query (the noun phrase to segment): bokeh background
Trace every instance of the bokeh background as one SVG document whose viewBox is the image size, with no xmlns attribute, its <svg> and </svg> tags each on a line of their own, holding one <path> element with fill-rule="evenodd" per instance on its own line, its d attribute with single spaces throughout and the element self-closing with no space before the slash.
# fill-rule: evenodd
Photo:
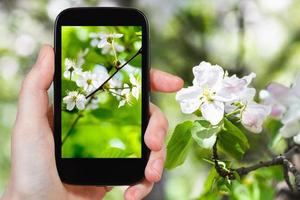
<svg viewBox="0 0 300 200">
<path fill-rule="evenodd" d="M 34 62 L 41 44 L 46 43 L 53 44 L 53 26 L 56 15 L 65 8 L 76 6 L 126 6 L 135 7 L 145 12 L 148 17 L 151 28 L 151 55 L 152 66 L 180 76 L 185 80 L 187 85 L 191 83 L 192 77 L 191 68 L 203 60 L 218 64 L 229 70 L 230 73 L 245 74 L 253 71 L 258 74 L 254 84 L 257 88 L 263 88 L 268 82 L 275 80 L 285 84 L 291 83 L 300 68 L 300 4 L 298 0 L 186 0 L 121 0 L 117 1 L 91 0 L 39 0 L 0 0 L 0 7 L 0 195 L 4 190 L 8 179 L 10 167 L 10 136 L 16 113 L 19 88 L 22 80 Z M 199 152 L 193 150 L 184 165 L 172 171 L 165 173 L 162 181 L 157 185 L 148 199 L 181 199 L 196 199 L 202 191 L 204 181 L 210 166 L 204 162 L 198 161 Z M 181 114 L 173 94 L 165 94 L 155 93 L 152 99 L 166 114 L 170 122 L 170 133 L 177 123 L 189 117 Z M 122 188 L 117 187 L 107 195 L 106 200 L 122 199 Z M 256 151 L 252 154 L 253 158 L 261 156 L 261 152 L 258 148 L 264 148 L 261 141 L 257 143 Z"/>
</svg>

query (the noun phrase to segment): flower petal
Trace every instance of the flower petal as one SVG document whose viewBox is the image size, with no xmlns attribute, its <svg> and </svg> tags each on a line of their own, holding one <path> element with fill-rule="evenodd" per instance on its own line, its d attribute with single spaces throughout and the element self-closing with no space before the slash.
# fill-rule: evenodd
<svg viewBox="0 0 300 200">
<path fill-rule="evenodd" d="M 85 104 L 86 100 L 85 96 L 81 94 L 80 94 L 77 96 L 76 105 L 79 110 L 83 110 L 85 108 Z"/>
<path fill-rule="evenodd" d="M 280 130 L 281 135 L 285 138 L 289 138 L 294 136 L 297 135 L 300 129 L 300 125 L 298 120 L 294 120 L 284 124 L 284 125 Z"/>
<path fill-rule="evenodd" d="M 299 131 L 297 135 L 293 137 L 294 142 L 298 144 L 299 146 L 300 144 L 300 133 Z"/>
<path fill-rule="evenodd" d="M 195 77 L 193 81 L 193 85 L 196 85 L 202 87 L 214 88 L 219 87 L 220 83 L 222 80 L 224 75 L 224 71 L 223 70 L 220 66 L 216 65 L 211 65 L 210 63 L 206 62 L 201 62 L 199 65 L 194 67 L 193 70 L 194 77 Z"/>
<path fill-rule="evenodd" d="M 137 81 L 133 74 L 131 74 L 129 75 L 130 79 L 130 82 L 134 85 L 138 85 Z"/>
<path fill-rule="evenodd" d="M 269 106 L 264 105 L 255 103 L 256 102 L 253 102 L 248 104 L 242 114 L 241 122 L 245 128 L 254 133 L 260 133 L 262 130 L 262 126 L 264 121 L 271 111 L 271 107 Z"/>
<path fill-rule="evenodd" d="M 99 43 L 99 40 L 95 38 L 96 39 L 92 39 L 90 43 L 90 44 L 92 47 L 96 47 Z"/>
<path fill-rule="evenodd" d="M 68 101 L 66 109 L 70 111 L 74 109 L 75 105 L 75 102 L 73 101 L 69 102 Z"/>
<path fill-rule="evenodd" d="M 133 87 L 132 90 L 132 94 L 138 101 L 139 95 L 139 88 L 137 87 Z"/>
<path fill-rule="evenodd" d="M 66 78 L 70 78 L 71 72 L 67 70 L 64 72 L 64 77 Z"/>
<path fill-rule="evenodd" d="M 113 33 L 111 36 L 114 38 L 119 38 L 123 37 L 123 34 L 117 33 Z"/>
<path fill-rule="evenodd" d="M 201 103 L 200 100 L 201 92 L 201 88 L 193 86 L 193 87 L 184 88 L 177 92 L 176 96 L 176 100 L 180 103 L 181 109 L 183 113 L 190 114 L 197 110 L 199 107 Z"/>
<path fill-rule="evenodd" d="M 114 44 L 113 44 L 115 49 L 116 49 L 117 52 L 121 52 L 125 50 L 124 46 L 118 44 L 114 42 Z"/>
<path fill-rule="evenodd" d="M 109 44 L 106 39 L 105 37 L 105 39 L 101 39 L 97 46 L 99 48 L 103 48 L 105 46 L 109 45 Z"/>
<path fill-rule="evenodd" d="M 121 100 L 119 103 L 118 108 L 119 108 L 125 105 L 126 101 L 125 100 Z"/>
<path fill-rule="evenodd" d="M 224 104 L 223 102 L 215 101 L 211 102 L 205 101 L 201 106 L 201 110 L 203 117 L 213 125 L 217 125 L 223 118 L 224 114 Z"/>
</svg>

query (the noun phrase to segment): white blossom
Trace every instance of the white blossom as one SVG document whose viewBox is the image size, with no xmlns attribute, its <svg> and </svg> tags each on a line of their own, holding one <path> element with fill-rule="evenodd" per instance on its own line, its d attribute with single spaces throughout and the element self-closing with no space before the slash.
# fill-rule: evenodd
<svg viewBox="0 0 300 200">
<path fill-rule="evenodd" d="M 130 76 L 130 82 L 132 85 L 132 95 L 138 100 L 141 89 L 141 85 L 139 81 L 137 80 L 133 74 L 128 75 Z"/>
<path fill-rule="evenodd" d="M 96 75 L 97 74 L 93 74 L 90 72 L 83 72 L 79 77 L 76 82 L 76 83 L 79 87 L 83 87 L 83 88 L 87 93 L 91 92 L 96 89 L 100 86 L 100 84 Z"/>
<path fill-rule="evenodd" d="M 119 44 L 114 41 L 115 38 L 119 38 L 123 37 L 123 34 L 119 33 L 108 33 L 110 34 L 102 33 L 91 33 L 90 36 L 90 38 L 92 38 L 91 42 L 91 46 L 97 47 L 102 49 L 102 54 L 113 54 L 113 48 L 114 46 L 114 48 L 116 52 L 120 52 L 124 51 L 125 47 Z M 113 47 L 112 46 L 113 44 Z"/>
<path fill-rule="evenodd" d="M 263 101 L 263 103 L 272 107 L 271 115 L 276 118 L 282 120 L 283 126 L 280 130 L 281 135 L 285 138 L 289 138 L 293 137 L 295 143 L 300 144 L 300 74 L 292 85 L 293 86 L 289 87 L 278 83 L 271 83 L 267 88 L 267 89 L 260 92 L 260 97 Z"/>
<path fill-rule="evenodd" d="M 276 83 L 272 83 L 264 90 L 260 91 L 259 96 L 263 103 L 263 104 L 268 105 L 270 105 L 272 107 L 270 115 L 275 118 L 278 119 L 282 118 L 284 113 L 286 112 L 287 106 L 291 103 L 289 102 L 290 96 L 290 89 L 287 87 L 281 84 Z"/>
<path fill-rule="evenodd" d="M 76 84 L 80 87 L 81 87 L 88 93 L 92 92 L 93 91 L 99 87 L 106 81 L 109 76 L 107 73 L 101 72 L 94 72 L 94 73 L 87 71 L 88 72 L 83 72 L 78 78 L 76 81 Z"/>
<path fill-rule="evenodd" d="M 103 47 L 101 53 L 107 55 L 105 54 L 109 54 L 113 55 L 113 50 L 112 45 L 113 45 L 116 52 L 121 52 L 125 50 L 124 46 L 121 45 L 115 42 L 113 44 L 109 45 L 107 45 Z"/>
<path fill-rule="evenodd" d="M 220 89 L 222 89 L 222 84 L 224 73 L 223 69 L 217 65 L 212 65 L 206 62 L 201 62 L 199 65 L 194 67 L 193 70 L 194 78 L 193 82 L 193 86 L 186 88 L 181 89 L 176 95 L 176 99 L 180 104 L 182 112 L 188 114 L 192 113 L 199 109 L 200 109 L 203 116 L 207 120 L 213 125 L 217 125 L 223 118 L 224 114 L 224 102 L 228 102 L 232 100 L 231 96 L 223 93 Z"/>
<path fill-rule="evenodd" d="M 256 73 L 252 73 L 247 76 L 242 77 L 244 78 L 239 78 L 235 75 L 228 77 L 229 76 L 225 76 L 222 82 L 222 87 L 220 91 L 224 96 L 227 95 L 232 99 L 235 101 L 241 101 L 248 97 L 245 95 L 251 95 L 247 93 L 250 91 L 248 89 L 250 88 L 248 87 L 252 81 L 252 79 L 256 77 Z M 254 90 L 254 94 L 255 96 L 255 92 Z"/>
<path fill-rule="evenodd" d="M 81 73 L 81 68 L 77 67 L 75 61 L 68 58 L 66 58 L 65 61 L 65 68 L 64 77 L 69 79 L 70 78 L 71 78 L 74 73 L 79 74 Z"/>
<path fill-rule="evenodd" d="M 127 103 L 130 105 L 132 100 L 132 98 L 129 86 L 128 84 L 124 84 L 123 88 L 124 87 L 125 88 L 121 91 L 120 95 L 122 96 L 120 101 L 118 107 L 119 108 L 123 106 Z"/>
<path fill-rule="evenodd" d="M 260 133 L 262 130 L 263 123 L 268 115 L 270 114 L 271 110 L 270 106 L 268 106 L 260 104 L 253 102 L 249 103 L 248 103 L 242 112 L 241 122 L 245 128 L 254 133 Z"/>
<path fill-rule="evenodd" d="M 85 104 L 86 100 L 85 96 L 76 91 L 72 91 L 68 93 L 68 95 L 63 98 L 63 102 L 67 105 L 66 109 L 70 111 L 74 109 L 76 105 L 76 107 L 80 110 L 83 110 L 85 108 Z"/>
</svg>

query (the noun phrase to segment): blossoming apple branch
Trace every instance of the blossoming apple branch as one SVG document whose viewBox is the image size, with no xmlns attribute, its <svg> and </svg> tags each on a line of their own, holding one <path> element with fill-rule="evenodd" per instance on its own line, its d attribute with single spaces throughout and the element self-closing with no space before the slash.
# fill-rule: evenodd
<svg viewBox="0 0 300 200">
<path fill-rule="evenodd" d="M 77 66 L 75 62 L 68 59 L 65 60 L 65 68 L 64 77 L 69 78 L 71 82 L 74 76 L 77 77 L 75 80 L 77 86 L 84 89 L 85 95 L 78 91 L 70 91 L 67 96 L 63 97 L 63 102 L 66 103 L 66 109 L 71 112 L 76 106 L 79 111 L 76 117 L 65 136 L 62 140 L 62 145 L 63 145 L 80 119 L 84 116 L 83 113 L 87 108 L 97 109 L 99 101 L 96 95 L 99 91 L 107 91 L 109 92 L 118 99 L 120 99 L 119 106 L 120 107 L 124 106 L 127 102 L 130 106 L 131 96 L 137 99 L 139 98 L 140 89 L 140 85 L 139 81 L 135 78 L 133 74 L 129 74 L 131 86 L 126 83 L 122 86 L 121 85 L 122 83 L 117 80 L 114 80 L 115 75 L 123 68 L 127 65 L 140 54 L 142 53 L 142 47 L 129 59 L 121 65 L 121 64 L 117 57 L 116 51 L 124 50 L 121 46 L 114 42 L 114 38 L 120 38 L 124 35 L 115 33 L 111 34 L 97 33 L 99 34 L 91 34 L 92 42 L 91 40 L 91 45 L 102 49 L 102 54 L 110 54 L 114 55 L 115 60 L 113 61 L 116 70 L 109 76 L 105 67 L 99 66 L 93 70 L 95 72 L 85 71 L 83 73 L 81 68 Z"/>
<path fill-rule="evenodd" d="M 228 72 L 224 71 L 222 67 L 205 62 L 202 62 L 193 68 L 194 79 L 191 86 L 184 88 L 177 93 L 176 98 L 180 105 L 181 111 L 185 114 L 191 114 L 196 115 L 197 119 L 193 122 L 187 121 L 177 125 L 167 147 L 167 153 L 166 168 L 171 169 L 180 165 L 185 161 L 189 149 L 194 140 L 201 148 L 212 150 L 212 159 L 203 159 L 213 165 L 218 176 L 214 178 L 221 180 L 230 190 L 231 180 L 236 180 L 260 168 L 275 166 L 282 166 L 284 178 L 291 191 L 300 192 L 300 173 L 293 162 L 293 157 L 300 152 L 300 75 L 290 88 L 277 83 L 272 83 L 264 90 L 259 93 L 260 103 L 255 99 L 256 89 L 250 86 L 252 81 L 256 76 L 253 72 L 247 76 L 240 78 L 235 75 L 229 76 Z M 272 130 L 278 139 L 285 138 L 289 141 L 285 153 L 278 155 L 274 155 L 271 159 L 254 164 L 247 167 L 233 166 L 231 160 L 240 161 L 245 153 L 250 147 L 245 132 L 260 134 L 266 127 L 267 119 L 277 125 Z M 230 158 L 229 162 L 222 160 L 219 155 L 219 146 L 222 151 L 222 155 L 226 155 Z M 294 175 L 293 184 L 290 179 L 290 175 Z"/>
</svg>

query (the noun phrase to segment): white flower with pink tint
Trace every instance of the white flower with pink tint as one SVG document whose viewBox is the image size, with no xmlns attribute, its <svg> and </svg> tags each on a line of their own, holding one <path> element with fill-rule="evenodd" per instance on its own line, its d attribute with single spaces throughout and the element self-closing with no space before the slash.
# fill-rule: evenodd
<svg viewBox="0 0 300 200">
<path fill-rule="evenodd" d="M 289 138 L 293 137 L 294 141 L 298 144 L 300 144 L 300 74 L 292 85 L 293 86 L 289 87 L 278 83 L 271 83 L 266 89 L 260 92 L 260 97 L 265 105 L 270 105 L 272 109 L 271 110 L 271 116 L 281 120 L 283 126 L 280 130 L 281 135 L 285 138 Z"/>
<path fill-rule="evenodd" d="M 254 133 L 260 133 L 262 130 L 263 123 L 271 111 L 271 107 L 269 106 L 263 105 L 253 102 L 247 104 L 242 112 L 241 122 L 244 127 L 250 131 Z"/>
</svg>

